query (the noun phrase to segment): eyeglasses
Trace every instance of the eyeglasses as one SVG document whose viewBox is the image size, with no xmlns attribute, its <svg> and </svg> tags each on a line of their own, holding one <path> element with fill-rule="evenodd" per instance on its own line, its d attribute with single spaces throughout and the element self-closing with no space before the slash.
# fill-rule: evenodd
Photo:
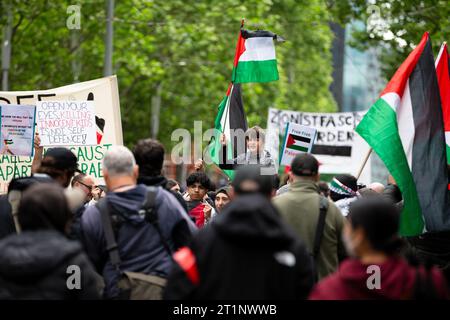
<svg viewBox="0 0 450 320">
<path fill-rule="evenodd" d="M 91 193 L 94 186 L 90 186 L 80 181 L 77 182 L 84 186 L 85 186 Z"/>
</svg>

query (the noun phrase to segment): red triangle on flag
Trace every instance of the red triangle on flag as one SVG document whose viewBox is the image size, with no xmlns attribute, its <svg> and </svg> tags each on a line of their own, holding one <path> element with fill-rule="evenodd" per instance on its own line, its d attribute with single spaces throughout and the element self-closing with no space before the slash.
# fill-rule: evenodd
<svg viewBox="0 0 450 320">
<path fill-rule="evenodd" d="M 289 134 L 287 141 L 286 147 L 288 147 L 295 144 L 295 139 L 290 135 Z"/>
</svg>

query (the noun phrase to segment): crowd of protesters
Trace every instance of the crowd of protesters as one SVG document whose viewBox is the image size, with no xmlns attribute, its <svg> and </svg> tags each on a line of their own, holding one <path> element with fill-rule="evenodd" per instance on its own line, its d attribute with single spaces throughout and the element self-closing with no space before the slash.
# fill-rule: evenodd
<svg viewBox="0 0 450 320">
<path fill-rule="evenodd" d="M 139 140 L 131 150 L 123 146 L 114 146 L 105 155 L 102 168 L 105 185 L 97 185 L 94 178 L 79 171 L 76 157 L 69 149 L 52 147 L 45 153 L 37 142 L 31 177 L 17 178 L 10 182 L 8 194 L 0 196 L 0 299 L 336 299 L 343 300 L 366 299 L 448 299 L 448 294 L 445 263 L 440 263 L 438 268 L 424 258 L 416 239 L 407 239 L 399 236 L 400 214 L 403 205 L 401 192 L 395 183 L 384 185 L 377 182 L 366 185 L 359 184 L 355 177 L 345 174 L 337 175 L 328 183 L 320 180 L 320 164 L 312 154 L 300 154 L 295 157 L 281 186 L 279 175 L 263 170 L 275 166 L 271 156 L 264 148 L 264 130 L 254 126 L 255 134 L 249 140 L 247 152 L 234 158 L 226 169 L 233 169 L 234 176 L 227 184 L 215 186 L 207 174 L 202 159 L 195 162 L 195 169 L 184 182 L 167 179 L 163 171 L 165 148 L 160 142 L 150 139 Z M 70 286 L 70 278 L 74 265 L 80 272 L 79 285 Z M 374 285 L 368 285 L 373 267 L 380 273 L 374 276 Z"/>
</svg>

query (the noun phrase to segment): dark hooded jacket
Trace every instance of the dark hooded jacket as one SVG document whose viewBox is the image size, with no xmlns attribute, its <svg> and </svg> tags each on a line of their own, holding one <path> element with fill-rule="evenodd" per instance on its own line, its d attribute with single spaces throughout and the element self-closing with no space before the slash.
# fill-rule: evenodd
<svg viewBox="0 0 450 320">
<path fill-rule="evenodd" d="M 436 298 L 447 299 L 448 296 L 445 279 L 439 270 L 434 268 L 427 273 L 423 267 L 418 269 L 408 264 L 407 261 L 399 257 L 391 257 L 390 259 L 379 265 L 380 275 L 380 288 L 369 289 L 367 283 L 368 279 L 374 272 L 368 270 L 369 265 L 365 265 L 356 259 L 348 259 L 341 264 L 337 272 L 327 277 L 317 284 L 310 295 L 310 299 L 315 300 L 349 300 L 362 299 L 367 300 L 371 299 L 396 300 L 400 300 L 417 298 L 418 285 L 418 281 L 427 281 L 434 285 L 426 298 Z M 428 280 L 423 280 L 428 276 Z M 418 279 L 418 271 L 420 275 Z"/>
<path fill-rule="evenodd" d="M 172 265 L 171 258 L 164 248 L 159 235 L 154 226 L 147 222 L 138 212 L 142 207 L 147 193 L 147 186 L 138 184 L 135 188 L 122 192 L 109 192 L 105 198 L 111 209 L 110 214 L 116 214 L 123 220 L 116 233 L 116 240 L 119 250 L 119 254 L 122 262 L 121 270 L 148 274 L 166 277 Z M 116 298 L 120 293 L 117 285 L 120 275 L 111 264 L 106 248 L 104 233 L 100 212 L 96 206 L 89 206 L 81 218 L 81 228 L 82 240 L 89 257 L 96 267 L 99 273 L 103 274 L 105 282 L 104 298 Z M 158 214 L 160 229 L 170 248 L 174 250 L 187 244 L 196 228 L 182 207 L 171 194 L 158 186 L 155 201 L 155 208 Z"/>
<path fill-rule="evenodd" d="M 68 240 L 62 235 L 55 231 L 27 231 L 17 235 L 11 235 L 0 241 L 0 300 L 9 299 L 43 299 L 47 300 L 74 299 L 99 299 L 100 295 L 97 289 L 97 281 L 98 277 L 95 273 L 93 267 L 78 242 Z M 80 282 L 81 288 L 69 290 L 67 283 L 69 276 L 74 275 L 75 271 L 67 271 L 70 265 L 78 266 L 80 271 Z"/>
<path fill-rule="evenodd" d="M 199 279 L 199 283 L 194 283 L 177 261 L 169 278 L 165 293 L 165 299 L 301 299 L 306 298 L 313 284 L 312 261 L 304 246 L 294 233 L 283 221 L 268 199 L 258 194 L 242 195 L 227 206 L 221 214 L 195 236 L 189 247 L 195 258 Z"/>
</svg>

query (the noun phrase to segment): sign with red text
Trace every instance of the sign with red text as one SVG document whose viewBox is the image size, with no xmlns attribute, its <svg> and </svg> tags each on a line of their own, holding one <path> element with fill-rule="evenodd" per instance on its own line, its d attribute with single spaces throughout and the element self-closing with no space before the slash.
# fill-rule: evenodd
<svg viewBox="0 0 450 320">
<path fill-rule="evenodd" d="M 97 145 L 94 101 L 40 101 L 36 103 L 36 119 L 38 130 L 41 140 L 41 146 L 76 146 Z"/>
<path fill-rule="evenodd" d="M 96 145 L 73 145 L 71 144 L 66 146 L 77 156 L 80 170 L 85 173 L 92 176 L 98 184 L 103 183 L 102 164 L 103 157 L 108 149 L 113 145 L 123 145 L 118 85 L 116 76 L 107 77 L 46 90 L 16 91 L 0 91 L 0 104 L 14 105 L 14 107 L 19 109 L 27 105 L 35 105 L 40 101 L 92 101 L 95 105 Z M 28 176 L 31 174 L 31 169 L 32 157 L 28 157 L 7 155 L 0 155 L 0 193 L 6 193 L 9 181 L 13 178 Z M 44 154 L 48 148 L 44 147 Z"/>
</svg>

